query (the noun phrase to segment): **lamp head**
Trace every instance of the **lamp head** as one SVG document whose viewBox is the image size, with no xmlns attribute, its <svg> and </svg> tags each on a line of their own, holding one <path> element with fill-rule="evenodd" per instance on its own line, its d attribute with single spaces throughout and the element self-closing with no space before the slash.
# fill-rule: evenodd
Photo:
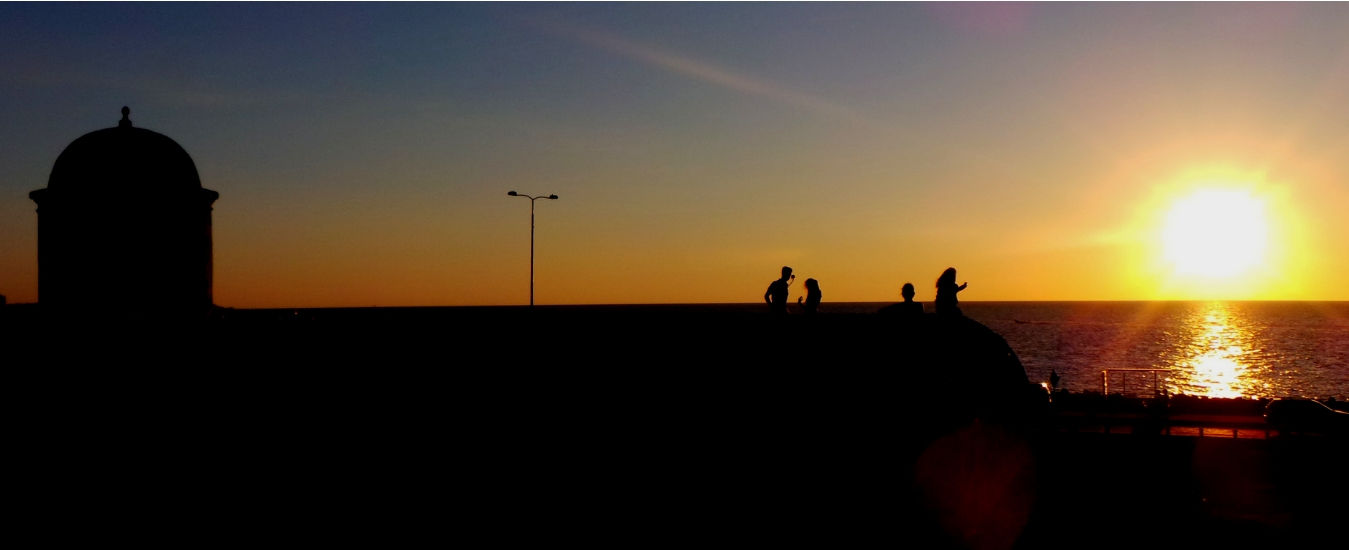
<svg viewBox="0 0 1349 550">
<path fill-rule="evenodd" d="M 554 194 L 553 194 L 548 197 L 548 198 L 554 200 L 558 199 L 558 195 Z"/>
<path fill-rule="evenodd" d="M 508 194 L 510 196 L 517 196 L 517 192 L 513 190 L 511 191 L 509 191 Z"/>
</svg>

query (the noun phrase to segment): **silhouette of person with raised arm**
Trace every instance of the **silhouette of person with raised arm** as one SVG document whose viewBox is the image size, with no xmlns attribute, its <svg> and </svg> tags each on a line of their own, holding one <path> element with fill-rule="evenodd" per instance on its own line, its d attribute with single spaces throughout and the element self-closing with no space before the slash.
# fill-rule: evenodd
<svg viewBox="0 0 1349 550">
<path fill-rule="evenodd" d="M 784 266 L 781 271 L 781 278 L 771 283 L 768 288 L 764 296 L 765 301 L 769 304 L 771 312 L 781 314 L 787 314 L 788 285 L 795 277 L 792 273 L 792 267 Z"/>
<path fill-rule="evenodd" d="M 950 266 L 941 275 L 936 283 L 936 293 L 935 305 L 936 313 L 940 315 L 963 315 L 958 306 L 957 293 L 967 288 L 967 283 L 956 284 L 956 269 Z"/>
<path fill-rule="evenodd" d="M 906 282 L 901 289 L 902 302 L 881 308 L 878 313 L 900 317 L 907 319 L 915 319 L 921 316 L 924 312 L 922 304 L 913 301 L 915 294 L 915 290 L 912 284 Z"/>
<path fill-rule="evenodd" d="M 798 304 L 802 309 L 803 313 L 810 315 L 816 314 L 822 297 L 822 293 L 816 280 L 812 278 L 808 278 L 804 284 L 807 291 L 807 296 L 803 298 L 798 297 Z"/>
</svg>

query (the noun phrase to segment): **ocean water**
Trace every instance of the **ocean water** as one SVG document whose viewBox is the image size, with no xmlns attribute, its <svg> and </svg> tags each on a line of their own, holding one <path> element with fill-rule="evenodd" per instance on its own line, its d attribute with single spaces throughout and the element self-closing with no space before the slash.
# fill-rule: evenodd
<svg viewBox="0 0 1349 550">
<path fill-rule="evenodd" d="M 1060 375 L 1059 387 L 1077 391 L 1101 389 L 1103 369 L 1160 369 L 1157 382 L 1170 392 L 1213 397 L 1285 397 L 1289 396 L 1349 398 L 1349 302 L 961 302 L 963 313 L 1000 333 L 1018 355 L 1032 381 L 1047 381 L 1052 369 Z M 1151 391 L 1152 373 L 1111 371 L 1110 384 L 1112 392 L 1128 385 L 1137 390 Z M 865 311 L 878 304 L 840 304 L 836 311 Z"/>
</svg>

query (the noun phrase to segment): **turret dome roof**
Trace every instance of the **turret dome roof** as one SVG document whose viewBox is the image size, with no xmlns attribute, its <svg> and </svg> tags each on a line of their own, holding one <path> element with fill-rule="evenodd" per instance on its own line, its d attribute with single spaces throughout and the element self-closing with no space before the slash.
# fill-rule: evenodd
<svg viewBox="0 0 1349 550">
<path fill-rule="evenodd" d="M 61 193 L 140 190 L 149 191 L 170 191 L 201 188 L 201 183 L 194 163 L 186 151 L 171 138 L 150 130 L 133 127 L 129 118 L 129 108 L 122 107 L 123 117 L 118 126 L 91 132 L 73 140 L 57 158 L 48 181 L 48 189 Z"/>
</svg>

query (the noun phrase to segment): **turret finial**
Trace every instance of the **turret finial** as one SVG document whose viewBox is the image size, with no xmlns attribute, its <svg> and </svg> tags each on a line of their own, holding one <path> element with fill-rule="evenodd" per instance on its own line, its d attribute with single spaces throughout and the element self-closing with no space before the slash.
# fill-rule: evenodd
<svg viewBox="0 0 1349 550">
<path fill-rule="evenodd" d="M 122 118 L 119 122 L 119 127 L 131 127 L 131 122 L 129 118 L 130 108 L 124 105 L 121 110 Z"/>
</svg>

